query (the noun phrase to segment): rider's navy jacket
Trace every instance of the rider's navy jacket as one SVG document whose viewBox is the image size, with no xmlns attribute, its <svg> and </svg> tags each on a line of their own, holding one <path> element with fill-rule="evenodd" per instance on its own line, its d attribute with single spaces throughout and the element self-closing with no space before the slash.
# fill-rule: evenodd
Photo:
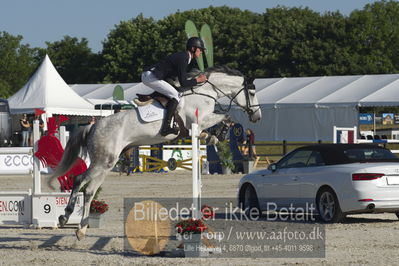
<svg viewBox="0 0 399 266">
<path fill-rule="evenodd" d="M 187 80 L 187 75 L 188 63 L 189 57 L 188 52 L 177 52 L 168 56 L 164 59 L 157 63 L 145 69 L 152 71 L 157 78 L 164 80 L 169 78 L 174 79 L 177 77 L 179 81 L 181 86 L 186 88 L 190 88 L 197 85 L 196 79 Z"/>
</svg>

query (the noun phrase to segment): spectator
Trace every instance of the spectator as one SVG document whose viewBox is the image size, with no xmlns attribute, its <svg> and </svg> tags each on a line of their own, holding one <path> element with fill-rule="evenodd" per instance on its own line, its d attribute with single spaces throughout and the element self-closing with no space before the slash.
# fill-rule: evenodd
<svg viewBox="0 0 399 266">
<path fill-rule="evenodd" d="M 88 122 L 89 125 L 95 124 L 96 123 L 96 119 L 93 115 L 90 120 Z"/>
<path fill-rule="evenodd" d="M 38 120 L 39 122 L 39 133 L 40 131 L 39 139 L 42 135 L 43 137 L 44 131 L 44 122 L 41 117 L 40 115 L 35 115 L 33 122 L 35 121 Z M 33 123 L 32 124 L 32 132 L 33 130 Z"/>
<path fill-rule="evenodd" d="M 254 158 L 256 157 L 255 140 L 255 135 L 251 129 L 247 128 L 246 131 L 246 140 L 242 143 L 244 144 L 243 153 L 244 156 L 248 156 L 250 158 Z"/>
<path fill-rule="evenodd" d="M 30 123 L 28 119 L 27 114 L 23 114 L 22 118 L 20 119 L 21 131 L 22 137 L 22 141 L 21 146 L 24 147 L 28 147 L 29 143 L 29 137 L 31 130 Z"/>
<path fill-rule="evenodd" d="M 244 140 L 243 128 L 241 124 L 237 123 L 236 123 L 232 121 L 230 124 L 229 140 L 235 138 L 238 146 L 241 148 L 242 145 Z"/>
</svg>

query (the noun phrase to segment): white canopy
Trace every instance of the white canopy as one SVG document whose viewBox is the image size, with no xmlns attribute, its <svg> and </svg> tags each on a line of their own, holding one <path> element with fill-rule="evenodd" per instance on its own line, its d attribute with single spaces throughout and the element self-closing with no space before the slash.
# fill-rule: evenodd
<svg viewBox="0 0 399 266">
<path fill-rule="evenodd" d="M 384 75 L 340 76 L 292 78 L 280 78 L 260 79 L 254 80 L 257 90 L 256 94 L 262 110 L 262 120 L 255 124 L 250 122 L 245 114 L 236 107 L 229 112 L 234 120 L 240 122 L 244 127 L 253 129 L 256 135 L 256 140 L 279 141 L 283 140 L 296 141 L 331 141 L 333 137 L 333 126 L 346 127 L 358 126 L 358 107 L 389 106 L 399 106 L 399 74 Z"/>
<path fill-rule="evenodd" d="M 53 114 L 76 115 L 85 115 L 89 116 L 94 115 L 100 115 L 99 111 L 94 109 L 94 105 L 81 97 L 68 86 L 56 70 L 47 55 L 39 67 L 30 79 L 21 89 L 8 99 L 10 108 L 12 114 L 33 113 L 35 108 L 43 109 L 49 117 Z"/>
<path fill-rule="evenodd" d="M 141 83 L 118 83 L 116 84 L 78 84 L 70 85 L 73 90 L 82 97 L 94 104 L 118 103 L 113 99 L 113 92 L 116 87 L 119 86 L 123 89 L 124 93 L 124 100 L 133 100 L 136 96 L 137 93 L 142 94 L 148 94 L 154 91 Z"/>
</svg>

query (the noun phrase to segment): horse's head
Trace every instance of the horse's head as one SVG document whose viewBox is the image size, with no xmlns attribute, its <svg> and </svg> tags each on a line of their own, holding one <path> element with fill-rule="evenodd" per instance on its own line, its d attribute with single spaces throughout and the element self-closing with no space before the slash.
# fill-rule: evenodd
<svg viewBox="0 0 399 266">
<path fill-rule="evenodd" d="M 226 96 L 230 99 L 229 103 L 233 102 L 242 108 L 248 115 L 251 122 L 255 122 L 261 119 L 261 110 L 255 93 L 256 89 L 253 83 L 253 79 L 245 79 L 243 75 L 239 71 L 235 70 L 229 68 L 224 66 L 225 67 L 217 67 L 206 70 L 209 78 L 209 82 L 212 86 L 214 90 L 216 90 L 218 94 L 218 98 Z"/>
</svg>

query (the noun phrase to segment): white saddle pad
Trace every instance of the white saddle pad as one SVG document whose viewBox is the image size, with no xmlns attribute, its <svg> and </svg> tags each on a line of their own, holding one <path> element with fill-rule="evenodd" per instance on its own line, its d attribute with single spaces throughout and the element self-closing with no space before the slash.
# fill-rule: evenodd
<svg viewBox="0 0 399 266">
<path fill-rule="evenodd" d="M 159 120 L 162 120 L 165 115 L 166 111 L 157 100 L 152 103 L 144 106 L 138 106 L 138 109 L 140 117 L 143 121 L 147 122 L 151 122 Z"/>
</svg>

